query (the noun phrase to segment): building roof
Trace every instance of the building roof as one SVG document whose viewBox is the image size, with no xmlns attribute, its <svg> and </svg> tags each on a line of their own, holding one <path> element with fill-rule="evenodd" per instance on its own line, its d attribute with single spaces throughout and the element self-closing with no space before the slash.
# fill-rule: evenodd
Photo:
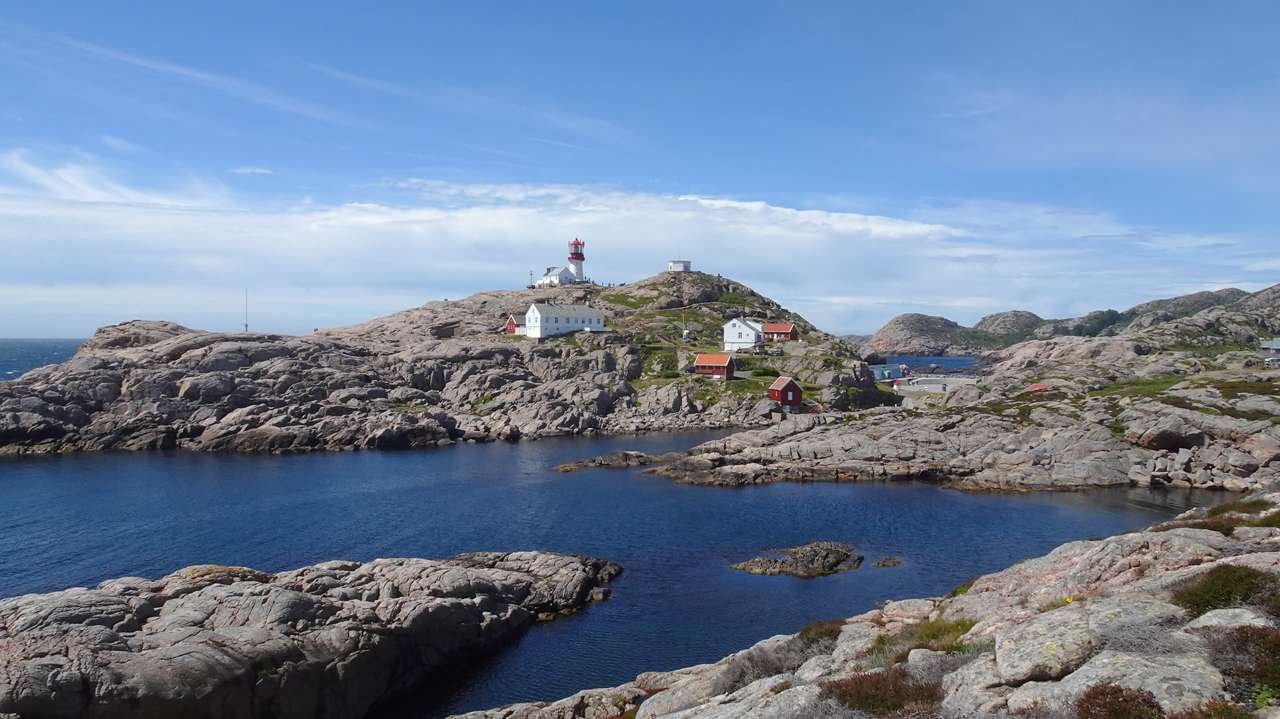
<svg viewBox="0 0 1280 719">
<path fill-rule="evenodd" d="M 791 377 L 787 376 L 780 376 L 767 388 L 771 391 L 779 391 L 785 389 L 788 384 L 796 384 L 798 388 L 800 384 Z"/>
<path fill-rule="evenodd" d="M 728 320 L 725 324 L 726 326 L 736 321 L 741 323 L 751 328 L 757 332 L 763 332 L 763 323 L 759 321 L 740 317 Z"/>
<path fill-rule="evenodd" d="M 1262 341 L 1261 347 L 1268 349 L 1280 349 L 1280 338 L 1272 338 Z"/>
<path fill-rule="evenodd" d="M 701 353 L 695 358 L 694 365 L 699 366 L 726 366 L 732 361 L 732 355 L 727 353 Z"/>
<path fill-rule="evenodd" d="M 572 317 L 584 318 L 586 317 L 603 319 L 603 312 L 596 308 L 585 305 L 562 305 L 546 303 L 534 303 L 530 305 L 530 309 L 536 309 L 540 315 L 547 316 Z"/>
<path fill-rule="evenodd" d="M 781 323 L 783 322 L 772 323 L 766 322 L 763 326 L 763 331 L 766 333 L 789 333 L 795 330 L 795 323 Z"/>
</svg>

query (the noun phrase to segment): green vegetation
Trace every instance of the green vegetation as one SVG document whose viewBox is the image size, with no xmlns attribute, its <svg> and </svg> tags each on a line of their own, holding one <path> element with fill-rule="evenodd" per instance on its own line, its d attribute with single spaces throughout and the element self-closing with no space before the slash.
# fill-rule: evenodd
<svg viewBox="0 0 1280 719">
<path fill-rule="evenodd" d="M 1097 684 L 1086 690 L 1077 700 L 1075 706 L 1077 719 L 1164 719 L 1164 712 L 1152 693 L 1146 690 L 1126 688 L 1115 684 Z"/>
<path fill-rule="evenodd" d="M 1252 502 L 1239 502 L 1222 505 L 1227 508 L 1215 513 L 1212 509 L 1204 518 L 1187 520 L 1172 521 L 1154 526 L 1153 531 L 1166 531 L 1179 528 L 1187 528 L 1204 529 L 1218 532 L 1229 537 L 1237 527 L 1265 527 L 1280 528 L 1280 512 L 1261 517 L 1246 516 L 1265 510 L 1248 511 L 1244 506 Z"/>
<path fill-rule="evenodd" d="M 1153 397 L 1166 391 L 1187 378 L 1180 375 L 1165 375 L 1153 377 L 1136 379 L 1125 382 L 1117 383 L 1105 388 L 1091 392 L 1089 396 L 1102 396 Z"/>
<path fill-rule="evenodd" d="M 717 300 L 719 303 L 740 306 L 748 306 L 756 303 L 756 299 L 747 294 L 734 291 L 726 291 L 721 294 Z"/>
<path fill-rule="evenodd" d="M 649 305 L 653 300 L 653 298 L 643 297 L 636 297 L 619 293 L 600 294 L 600 299 L 611 304 L 622 305 L 634 309 L 638 309 Z"/>
<path fill-rule="evenodd" d="M 491 393 L 483 393 L 472 400 L 471 405 L 473 412 L 477 411 L 484 405 L 490 402 L 495 396 Z"/>
<path fill-rule="evenodd" d="M 1239 627 L 1226 632 L 1216 632 L 1210 635 L 1210 654 L 1214 665 L 1219 668 L 1227 679 L 1226 686 L 1231 695 L 1239 701 L 1252 703 L 1258 709 L 1273 705 L 1280 696 L 1280 630 L 1258 627 Z"/>
<path fill-rule="evenodd" d="M 1212 610 L 1246 605 L 1259 606 L 1274 615 L 1280 615 L 1280 584 L 1276 575 L 1243 566 L 1229 565 L 1219 565 L 1174 591 L 1171 597 L 1173 603 L 1185 609 L 1194 618 Z"/>
<path fill-rule="evenodd" d="M 1280 387 L 1275 382 L 1243 380 L 1229 380 L 1227 381 L 1215 381 L 1207 384 L 1218 390 L 1225 399 L 1235 399 L 1245 395 L 1280 396 Z"/>
<path fill-rule="evenodd" d="M 1224 503 L 1210 508 L 1207 513 L 1207 517 L 1215 517 L 1230 513 L 1256 514 L 1274 507 L 1275 505 L 1270 501 L 1262 499 L 1254 499 L 1252 500 L 1240 500 Z"/>
<path fill-rule="evenodd" d="M 865 657 L 872 664 L 887 667 L 891 667 L 905 660 L 911 650 L 921 648 L 950 653 L 964 652 L 968 647 L 960 640 L 977 622 L 970 620 L 953 620 L 935 619 L 908 626 L 896 634 L 879 636 Z"/>
<path fill-rule="evenodd" d="M 798 634 L 800 638 L 813 642 L 830 640 L 834 642 L 839 636 L 842 628 L 846 623 L 844 619 L 833 619 L 831 620 L 819 620 L 811 623 L 800 630 Z"/>
<path fill-rule="evenodd" d="M 759 366 L 761 367 L 756 367 L 751 370 L 754 375 L 765 377 L 778 377 L 782 373 L 777 369 L 770 366 Z"/>
<path fill-rule="evenodd" d="M 934 707 L 940 703 L 943 695 L 940 682 L 915 679 L 903 667 L 895 667 L 885 671 L 857 674 L 847 678 L 823 683 L 821 693 L 822 698 L 834 700 L 851 709 L 882 717 L 909 707 Z"/>
<path fill-rule="evenodd" d="M 973 586 L 976 580 L 975 579 L 971 579 L 953 588 L 947 595 L 947 598 L 953 598 L 967 594 Z"/>
<path fill-rule="evenodd" d="M 1211 700 L 1196 707 L 1189 708 L 1169 715 L 1169 719 L 1254 719 L 1253 713 L 1242 705 L 1223 700 Z"/>
<path fill-rule="evenodd" d="M 389 409 L 396 411 L 414 414 L 423 414 L 429 410 L 429 405 L 424 405 L 414 404 L 406 402 L 399 402 L 389 404 Z"/>
</svg>

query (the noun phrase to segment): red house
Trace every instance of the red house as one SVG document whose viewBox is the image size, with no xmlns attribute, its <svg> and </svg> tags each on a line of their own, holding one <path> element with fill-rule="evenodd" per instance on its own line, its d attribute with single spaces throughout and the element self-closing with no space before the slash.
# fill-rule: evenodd
<svg viewBox="0 0 1280 719">
<path fill-rule="evenodd" d="M 767 393 L 769 398 L 778 402 L 785 406 L 800 406 L 803 402 L 803 388 L 792 377 L 780 376 L 769 386 Z"/>
<path fill-rule="evenodd" d="M 766 322 L 763 326 L 763 334 L 765 342 L 774 341 L 794 341 L 799 339 L 798 332 L 794 323 L 774 323 Z"/>
<path fill-rule="evenodd" d="M 733 375 L 736 369 L 732 355 L 725 353 L 705 353 L 698 354 L 694 361 L 693 368 L 694 373 L 725 379 Z"/>
<path fill-rule="evenodd" d="M 515 315 L 509 315 L 506 323 L 504 327 L 504 333 L 513 335 L 516 334 L 522 334 L 524 333 L 519 331 L 525 326 L 516 321 Z"/>
</svg>

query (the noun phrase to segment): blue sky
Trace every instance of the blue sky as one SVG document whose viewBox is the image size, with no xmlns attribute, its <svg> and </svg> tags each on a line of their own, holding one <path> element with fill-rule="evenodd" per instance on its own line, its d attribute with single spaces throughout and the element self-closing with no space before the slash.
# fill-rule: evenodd
<svg viewBox="0 0 1280 719">
<path fill-rule="evenodd" d="M 869 332 L 900 311 L 922 311 L 970 322 L 989 312 L 1018 307 L 1055 317 L 1223 285 L 1257 289 L 1280 281 L 1277 202 L 1280 168 L 1280 6 L 1240 2 L 1214 9 L 1189 3 L 631 3 L 386 3 L 371 11 L 344 4 L 222 3 L 200 9 L 174 3 L 10 3 L 0 16 L 0 336 L 83 336 L 102 324 L 145 316 L 213 329 L 234 328 L 244 286 L 254 295 L 255 326 L 292 332 L 360 320 L 442 297 L 522 284 L 530 271 L 563 260 L 564 242 L 576 235 L 587 241 L 588 268 L 597 279 L 622 282 L 653 274 L 671 256 L 689 256 L 698 268 L 742 279 L 835 332 Z"/>
</svg>

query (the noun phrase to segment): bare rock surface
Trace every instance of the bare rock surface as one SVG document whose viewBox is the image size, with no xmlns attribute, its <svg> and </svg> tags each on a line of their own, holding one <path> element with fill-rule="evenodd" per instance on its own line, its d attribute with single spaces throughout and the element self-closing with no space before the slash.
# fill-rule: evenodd
<svg viewBox="0 0 1280 719">
<path fill-rule="evenodd" d="M 764 555 L 735 564 L 734 568 L 753 574 L 764 575 L 785 574 L 798 577 L 816 577 L 854 570 L 860 567 L 865 558 L 851 545 L 830 541 L 818 541 L 803 545 L 778 549 Z"/>
<path fill-rule="evenodd" d="M 607 583 L 622 570 L 617 564 L 585 557 L 535 552 L 463 554 L 447 560 L 380 559 L 365 563 L 334 561 L 274 574 L 244 568 L 205 565 L 185 568 L 155 581 L 130 576 L 92 587 L 0 599 L 0 715 L 41 717 L 152 718 L 364 717 L 369 711 L 515 640 L 533 622 L 576 611 L 608 595 Z"/>
</svg>

